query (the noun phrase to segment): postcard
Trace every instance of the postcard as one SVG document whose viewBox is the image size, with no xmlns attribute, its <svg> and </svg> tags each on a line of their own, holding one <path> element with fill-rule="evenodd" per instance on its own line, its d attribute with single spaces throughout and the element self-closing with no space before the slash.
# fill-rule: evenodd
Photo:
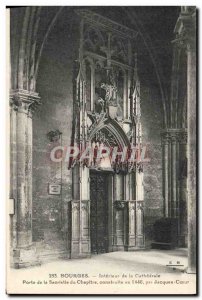
<svg viewBox="0 0 202 300">
<path fill-rule="evenodd" d="M 197 8 L 193 6 L 12 6 L 7 8 L 7 70 L 9 103 L 8 107 L 9 141 L 9 199 L 7 203 L 7 256 L 6 293 L 11 294 L 119 295 L 197 295 L 197 168 L 197 118 L 196 114 L 197 76 L 196 72 L 197 54 Z"/>
</svg>

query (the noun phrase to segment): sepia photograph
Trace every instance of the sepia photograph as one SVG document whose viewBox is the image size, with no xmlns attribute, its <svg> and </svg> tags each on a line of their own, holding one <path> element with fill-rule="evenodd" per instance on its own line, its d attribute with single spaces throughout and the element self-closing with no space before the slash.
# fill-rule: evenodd
<svg viewBox="0 0 202 300">
<path fill-rule="evenodd" d="M 8 197 L 6 207 L 6 294 L 117 295 L 197 295 L 197 223 L 198 219 L 197 190 L 197 6 L 7 6 L 6 11 L 7 35 L 7 92 L 9 99 L 7 106 L 8 138 Z"/>
</svg>

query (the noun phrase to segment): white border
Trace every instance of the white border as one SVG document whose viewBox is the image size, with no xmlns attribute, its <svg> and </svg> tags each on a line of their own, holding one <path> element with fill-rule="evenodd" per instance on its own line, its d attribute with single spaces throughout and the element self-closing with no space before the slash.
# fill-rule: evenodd
<svg viewBox="0 0 202 300">
<path fill-rule="evenodd" d="M 72 1 L 62 0 L 53 1 L 39 0 L 32 1 L 32 0 L 20 1 L 12 0 L 4 1 L 6 0 L 1 0 L 0 5 L 0 71 L 0 82 L 1 86 L 0 101 L 0 122 L 1 142 L 0 153 L 1 163 L 0 176 L 1 200 L 0 233 L 0 267 L 1 271 L 0 276 L 0 291 L 1 299 L 7 298 L 5 291 L 5 230 L 5 225 L 6 221 L 5 216 L 5 199 L 7 198 L 6 183 L 6 152 L 7 148 L 6 146 L 8 132 L 6 132 L 6 101 L 8 101 L 7 97 L 6 88 L 6 24 L 6 17 L 5 19 L 6 11 L 5 6 L 27 6 L 31 5 L 36 6 L 51 6 L 53 5 L 58 6 L 62 5 L 65 6 L 70 5 L 74 6 L 81 5 L 79 6 L 86 5 L 100 6 L 100 2 L 103 5 L 118 6 L 162 6 L 174 6 L 189 5 L 196 6 L 200 11 L 201 5 L 201 1 L 189 1 L 185 0 L 171 1 L 166 1 L 163 5 L 162 0 L 153 2 L 146 0 L 134 1 L 136 0 L 126 0 L 122 1 L 114 0 L 108 1 L 110 0 L 90 0 L 86 1 L 82 0 L 76 0 Z M 201 150 L 202 133 L 201 122 L 199 123 L 199 135 L 200 141 L 198 150 Z M 198 88 L 200 91 L 202 77 L 199 76 Z M 200 118 L 202 115 L 202 106 L 201 104 L 197 106 L 200 108 Z M 200 179 L 198 183 L 199 191 L 200 196 L 200 187 L 202 183 Z M 201 175 L 202 167 L 198 161 L 199 170 Z M 201 26 L 199 21 L 198 33 L 201 33 Z M 201 62 L 199 59 L 198 71 L 200 70 Z M 201 49 L 201 39 L 199 39 L 199 49 Z M 200 288 L 201 286 L 201 274 L 199 277 Z M 199 235 L 201 231 L 201 222 L 199 230 Z M 137 297 L 136 298 L 142 299 L 146 297 Z M 200 208 L 199 217 L 201 214 L 201 210 Z M 198 103 L 201 101 L 198 98 Z M 179 299 L 176 297 L 172 297 L 173 298 Z M 58 299 L 59 297 L 53 297 Z M 201 239 L 200 242 L 201 247 Z"/>
</svg>

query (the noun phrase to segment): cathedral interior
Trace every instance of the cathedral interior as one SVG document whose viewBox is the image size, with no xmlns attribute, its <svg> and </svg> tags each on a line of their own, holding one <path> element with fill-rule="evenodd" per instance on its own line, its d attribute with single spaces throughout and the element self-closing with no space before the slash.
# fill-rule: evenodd
<svg viewBox="0 0 202 300">
<path fill-rule="evenodd" d="M 19 268 L 59 259 L 84 258 L 116 251 L 137 251 L 143 249 L 167 249 L 188 248 L 188 272 L 196 273 L 196 48 L 196 7 L 101 7 L 82 7 L 32 6 L 10 8 L 10 198 L 9 227 L 11 267 Z M 99 164 L 74 161 L 69 164 L 59 156 L 57 163 L 50 160 L 50 153 L 55 146 L 59 149 L 76 144 L 81 147 L 89 143 L 94 147 L 101 144 L 122 149 L 132 143 L 146 146 L 148 161 L 132 164 L 116 162 L 112 165 L 108 160 Z"/>
</svg>

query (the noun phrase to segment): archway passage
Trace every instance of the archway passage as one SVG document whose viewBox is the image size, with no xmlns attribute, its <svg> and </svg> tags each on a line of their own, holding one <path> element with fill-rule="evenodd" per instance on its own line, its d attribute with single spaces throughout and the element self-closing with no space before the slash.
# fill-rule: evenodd
<svg viewBox="0 0 202 300">
<path fill-rule="evenodd" d="M 91 246 L 91 254 L 97 254 L 109 252 L 108 251 L 109 240 L 108 235 L 108 197 L 107 193 L 108 187 L 108 175 L 104 172 L 99 172 L 91 170 L 90 173 L 90 212 L 91 210 L 90 217 L 90 224 Z"/>
</svg>

